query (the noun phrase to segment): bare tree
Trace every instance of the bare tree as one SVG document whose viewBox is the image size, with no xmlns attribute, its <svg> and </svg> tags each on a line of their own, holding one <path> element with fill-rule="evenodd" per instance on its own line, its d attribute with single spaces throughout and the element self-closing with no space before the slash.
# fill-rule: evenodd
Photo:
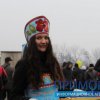
<svg viewBox="0 0 100 100">
<path fill-rule="evenodd" d="M 68 61 L 72 61 L 70 62 L 74 63 L 79 59 L 83 61 L 84 65 L 88 66 L 91 61 L 90 57 L 91 59 L 89 52 L 84 49 L 79 49 L 81 48 L 76 46 L 68 48 L 64 45 L 63 46 L 59 46 L 58 48 L 57 44 L 54 48 L 55 48 L 55 53 L 58 59 L 61 64 L 66 61 L 67 62 Z"/>
</svg>

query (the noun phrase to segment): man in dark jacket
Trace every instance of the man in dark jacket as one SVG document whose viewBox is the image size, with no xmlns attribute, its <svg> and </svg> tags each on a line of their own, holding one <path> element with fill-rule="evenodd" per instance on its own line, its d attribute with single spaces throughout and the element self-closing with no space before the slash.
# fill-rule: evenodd
<svg viewBox="0 0 100 100">
<path fill-rule="evenodd" d="M 4 68 L 7 74 L 8 80 L 6 87 L 7 96 L 7 100 L 11 100 L 8 98 L 10 98 L 12 85 L 12 77 L 13 71 L 11 67 L 11 63 L 12 59 L 10 57 L 6 57 L 5 60 L 5 61 L 4 65 L 2 65 Z"/>
<path fill-rule="evenodd" d="M 100 72 L 100 59 L 98 59 L 95 65 L 94 69 L 98 72 Z"/>
<path fill-rule="evenodd" d="M 97 76 L 99 81 L 100 81 L 100 59 L 98 59 L 96 63 L 94 68 L 97 72 Z"/>
</svg>

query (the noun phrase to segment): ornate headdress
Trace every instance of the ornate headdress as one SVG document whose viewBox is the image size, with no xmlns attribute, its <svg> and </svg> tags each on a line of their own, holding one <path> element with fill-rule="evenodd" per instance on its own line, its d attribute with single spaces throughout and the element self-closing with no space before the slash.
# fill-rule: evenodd
<svg viewBox="0 0 100 100">
<path fill-rule="evenodd" d="M 25 26 L 25 27 L 24 31 L 26 39 L 28 42 L 32 36 L 33 37 L 35 35 L 40 33 L 41 34 L 46 33 L 44 34 L 48 34 L 49 33 L 49 29 L 50 23 L 48 19 L 44 16 L 39 16 L 37 17 L 36 17 L 30 20 Z"/>
</svg>

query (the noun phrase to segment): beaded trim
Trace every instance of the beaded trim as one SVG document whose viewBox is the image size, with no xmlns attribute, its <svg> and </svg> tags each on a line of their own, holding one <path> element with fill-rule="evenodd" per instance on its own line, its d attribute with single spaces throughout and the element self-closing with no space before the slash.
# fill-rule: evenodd
<svg viewBox="0 0 100 100">
<path fill-rule="evenodd" d="M 53 83 L 47 85 L 41 86 L 38 88 L 43 88 L 50 87 L 54 85 L 54 81 Z"/>
</svg>

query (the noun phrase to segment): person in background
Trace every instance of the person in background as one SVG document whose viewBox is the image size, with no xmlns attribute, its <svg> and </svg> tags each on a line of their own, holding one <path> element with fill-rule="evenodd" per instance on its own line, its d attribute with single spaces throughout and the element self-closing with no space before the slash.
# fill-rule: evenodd
<svg viewBox="0 0 100 100">
<path fill-rule="evenodd" d="M 81 69 L 80 69 L 78 64 L 76 62 L 73 69 L 73 79 L 78 80 L 76 81 L 81 81 L 82 75 L 83 77 L 82 73 Z"/>
<path fill-rule="evenodd" d="M 4 100 L 6 96 L 6 92 L 5 87 L 7 83 L 7 74 L 3 67 L 1 65 L 0 67 L 0 100 Z"/>
<path fill-rule="evenodd" d="M 62 69 L 66 68 L 67 62 L 63 62 L 62 67 Z"/>
<path fill-rule="evenodd" d="M 72 70 L 73 64 L 73 63 L 69 61 L 67 62 L 66 63 L 66 64 L 63 70 L 63 74 L 65 79 L 67 82 L 71 82 L 72 84 L 73 76 Z M 73 87 L 71 90 L 70 85 L 67 85 L 67 87 L 65 87 L 64 91 L 73 90 Z"/>
<path fill-rule="evenodd" d="M 73 63 L 69 61 L 68 61 L 65 66 L 63 70 L 63 73 L 66 80 L 70 80 L 71 82 L 72 78 L 72 71 Z"/>
<path fill-rule="evenodd" d="M 89 66 L 87 70 L 86 71 L 85 76 L 85 80 L 88 81 L 89 84 L 91 82 L 91 86 L 94 87 L 95 87 L 95 84 L 92 82 L 91 81 L 93 81 L 97 83 L 97 73 L 94 69 L 94 64 L 90 63 L 92 64 L 89 64 Z M 91 90 L 88 86 L 87 90 L 90 91 Z M 98 90 L 98 87 L 97 87 L 93 90 Z"/>
<path fill-rule="evenodd" d="M 5 70 L 7 74 L 8 81 L 6 85 L 7 99 L 8 100 L 10 100 L 11 93 L 12 85 L 12 80 L 13 70 L 11 66 L 12 59 L 10 57 L 6 57 L 5 59 L 5 63 L 2 65 Z"/>
<path fill-rule="evenodd" d="M 97 72 L 98 82 L 100 79 L 100 60 L 99 58 L 96 62 L 95 67 L 94 65 L 94 70 L 98 71 Z"/>
<path fill-rule="evenodd" d="M 97 73 L 94 69 L 94 64 L 90 64 L 86 72 L 86 76 L 85 74 L 86 80 L 97 80 Z"/>
<path fill-rule="evenodd" d="M 20 61 L 16 64 L 13 79 L 12 96 L 10 100 L 27 100 L 31 99 L 42 100 L 59 100 L 59 98 L 55 96 L 55 92 L 58 90 L 56 86 L 54 85 L 54 81 L 59 80 L 64 80 L 62 72 L 60 68 L 60 66 L 55 56 L 54 55 L 51 42 L 49 35 L 49 31 L 50 23 L 48 19 L 44 16 L 39 16 L 37 17 L 32 19 L 26 24 L 24 32 L 26 37 L 27 43 L 27 48 L 23 56 Z"/>
</svg>

